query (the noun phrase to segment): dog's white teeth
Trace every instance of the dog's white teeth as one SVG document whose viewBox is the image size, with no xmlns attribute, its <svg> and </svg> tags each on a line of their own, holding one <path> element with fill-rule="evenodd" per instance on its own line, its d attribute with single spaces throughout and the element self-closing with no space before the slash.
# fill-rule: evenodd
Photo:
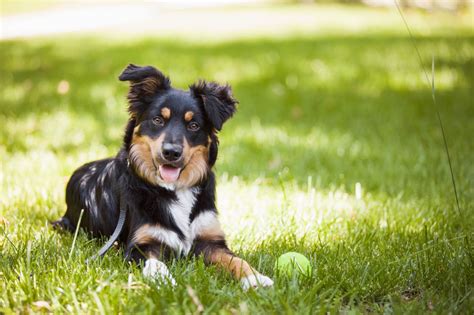
<svg viewBox="0 0 474 315">
<path fill-rule="evenodd" d="M 274 282 L 268 277 L 258 273 L 258 274 L 248 276 L 242 279 L 241 280 L 241 286 L 244 291 L 246 291 L 251 288 L 266 287 L 268 287 L 273 286 Z"/>
</svg>

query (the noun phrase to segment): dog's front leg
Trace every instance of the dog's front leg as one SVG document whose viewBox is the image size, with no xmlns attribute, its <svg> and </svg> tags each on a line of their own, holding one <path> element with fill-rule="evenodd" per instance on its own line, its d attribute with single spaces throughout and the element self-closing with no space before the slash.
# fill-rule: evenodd
<svg viewBox="0 0 474 315">
<path fill-rule="evenodd" d="M 208 264 L 214 264 L 230 272 L 236 280 L 239 280 L 241 285 L 244 290 L 248 290 L 249 288 L 268 287 L 273 285 L 273 281 L 268 277 L 261 274 L 256 270 L 246 261 L 234 255 L 225 244 L 225 240 L 209 240 L 197 239 L 195 242 L 195 255 L 204 255 L 204 261 Z"/>
<path fill-rule="evenodd" d="M 207 211 L 200 214 L 191 224 L 192 228 L 195 232 L 196 237 L 193 243 L 194 255 L 198 256 L 203 255 L 206 264 L 214 264 L 226 270 L 232 274 L 235 279 L 239 280 L 243 289 L 247 290 L 252 287 L 254 288 L 259 286 L 266 287 L 273 285 L 273 281 L 269 278 L 261 274 L 249 265 L 249 263 L 233 254 L 229 249 L 226 244 L 224 233 L 221 229 L 216 213 L 212 211 Z"/>
<path fill-rule="evenodd" d="M 162 261 L 166 261 L 172 254 L 172 250 L 166 245 L 157 241 L 152 241 L 154 242 L 140 244 L 136 243 L 129 244 L 126 255 L 128 259 L 134 261 L 138 264 L 143 264 L 143 268 L 142 272 L 144 277 L 153 280 L 157 280 L 161 283 L 168 283 L 175 287 L 176 282 L 165 263 Z"/>
</svg>

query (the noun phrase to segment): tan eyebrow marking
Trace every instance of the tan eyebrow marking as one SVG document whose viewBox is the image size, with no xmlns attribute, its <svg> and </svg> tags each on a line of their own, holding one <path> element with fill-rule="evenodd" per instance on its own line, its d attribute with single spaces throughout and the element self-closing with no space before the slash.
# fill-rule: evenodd
<svg viewBox="0 0 474 315">
<path fill-rule="evenodd" d="M 189 122 L 193 118 L 194 114 L 192 111 L 187 111 L 184 116 L 185 121 Z"/>
<path fill-rule="evenodd" d="M 169 108 L 167 107 L 163 107 L 161 110 L 161 115 L 164 117 L 162 118 L 169 119 L 171 115 L 171 112 Z"/>
<path fill-rule="evenodd" d="M 135 126 L 133 132 L 134 130 L 134 134 L 138 135 L 140 132 L 140 126 L 142 125 L 139 124 Z"/>
</svg>

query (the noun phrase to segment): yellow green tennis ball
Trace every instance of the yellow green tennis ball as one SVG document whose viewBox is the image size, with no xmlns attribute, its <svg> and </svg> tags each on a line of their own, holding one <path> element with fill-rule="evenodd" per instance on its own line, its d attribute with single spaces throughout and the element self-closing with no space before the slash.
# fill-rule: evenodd
<svg viewBox="0 0 474 315">
<path fill-rule="evenodd" d="M 276 260 L 275 267 L 275 273 L 285 274 L 291 277 L 295 272 L 297 275 L 301 275 L 309 277 L 312 275 L 312 267 L 310 261 L 303 255 L 299 253 L 295 252 L 289 252 L 282 255 Z"/>
</svg>

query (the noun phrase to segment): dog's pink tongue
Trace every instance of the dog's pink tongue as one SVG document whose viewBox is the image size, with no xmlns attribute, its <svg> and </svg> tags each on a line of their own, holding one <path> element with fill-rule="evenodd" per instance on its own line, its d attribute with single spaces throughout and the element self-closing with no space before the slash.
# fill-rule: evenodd
<svg viewBox="0 0 474 315">
<path fill-rule="evenodd" d="M 176 168 L 171 166 L 162 165 L 161 164 L 159 168 L 160 174 L 161 176 L 164 181 L 170 183 L 175 181 L 178 179 L 180 172 L 180 168 Z"/>
</svg>

